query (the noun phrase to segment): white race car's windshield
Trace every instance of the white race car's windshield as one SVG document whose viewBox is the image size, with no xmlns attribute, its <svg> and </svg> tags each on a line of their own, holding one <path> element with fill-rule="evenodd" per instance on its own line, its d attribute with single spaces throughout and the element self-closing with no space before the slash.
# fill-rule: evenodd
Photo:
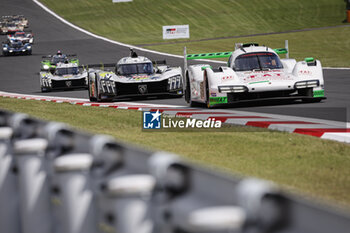
<svg viewBox="0 0 350 233">
<path fill-rule="evenodd" d="M 126 64 L 120 65 L 119 64 L 118 71 L 121 75 L 125 75 L 140 74 L 152 74 L 153 72 L 153 67 L 152 63 L 142 63 L 138 64 Z"/>
<path fill-rule="evenodd" d="M 15 37 L 19 37 L 24 38 L 26 35 L 23 33 L 17 33 L 16 32 Z"/>
<path fill-rule="evenodd" d="M 284 68 L 279 58 L 276 54 L 267 52 L 261 52 L 257 53 L 250 53 L 241 55 L 235 59 L 235 70 L 238 71 L 262 70 L 267 69 L 280 69 Z"/>
<path fill-rule="evenodd" d="M 64 63 L 65 62 L 67 57 L 64 55 L 58 56 L 60 55 L 57 55 L 53 56 L 51 63 L 52 62 L 54 64 L 60 63 Z"/>
<path fill-rule="evenodd" d="M 79 72 L 78 67 L 70 67 L 68 68 L 57 68 L 56 71 L 56 75 L 62 76 L 63 75 L 77 75 Z"/>
</svg>

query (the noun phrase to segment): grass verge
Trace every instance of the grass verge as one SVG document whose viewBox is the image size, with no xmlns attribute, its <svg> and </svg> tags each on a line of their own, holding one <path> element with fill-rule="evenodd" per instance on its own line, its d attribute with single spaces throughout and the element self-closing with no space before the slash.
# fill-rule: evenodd
<svg viewBox="0 0 350 233">
<path fill-rule="evenodd" d="M 181 54 L 183 45 L 187 45 L 191 51 L 200 52 L 206 52 L 226 51 L 233 48 L 235 42 L 249 42 L 254 41 L 273 47 L 282 47 L 285 39 L 290 39 L 291 56 L 301 59 L 311 55 L 321 60 L 325 66 L 350 66 L 349 59 L 350 54 L 346 52 L 349 48 L 349 28 L 328 29 L 311 32 L 290 33 L 280 35 L 200 42 L 190 42 L 198 39 L 245 35 L 260 33 L 277 32 L 300 29 L 340 25 L 345 16 L 345 3 L 341 0 L 332 1 L 326 0 L 310 0 L 306 1 L 294 0 L 199 0 L 174 0 L 170 1 L 158 0 L 136 0 L 132 2 L 114 4 L 109 0 L 63 0 L 59 1 L 53 0 L 40 0 L 46 5 L 69 21 L 83 28 L 102 36 L 133 45 L 162 42 L 162 25 L 190 24 L 191 40 L 181 40 L 184 44 L 153 46 L 147 48 L 165 52 Z"/>
<path fill-rule="evenodd" d="M 254 42 L 274 48 L 283 48 L 285 39 L 289 41 L 290 57 L 296 59 L 297 61 L 302 60 L 306 57 L 313 57 L 319 59 L 324 67 L 350 67 L 350 53 L 344 51 L 350 51 L 350 27 L 342 27 L 340 28 L 336 28 L 302 32 L 270 35 L 266 36 L 246 37 L 231 39 L 225 39 L 213 41 L 194 42 L 188 43 L 160 45 L 149 46 L 145 47 L 152 50 L 161 51 L 165 51 L 169 53 L 181 55 L 183 54 L 183 47 L 186 46 L 188 53 L 198 53 L 213 52 L 231 51 L 234 49 L 235 43 L 243 43 Z"/>
<path fill-rule="evenodd" d="M 30 100 L 19 100 L 0 97 L 0 108 L 29 114 L 47 120 L 65 122 L 77 128 L 95 133 L 112 135 L 120 140 L 130 142 L 155 150 L 163 150 L 179 154 L 188 159 L 216 168 L 224 169 L 229 172 L 259 177 L 265 179 L 271 180 L 292 190 L 300 190 L 320 198 L 332 200 L 345 205 L 350 205 L 350 168 L 350 145 L 329 141 L 307 136 L 264 130 L 260 130 L 255 132 L 240 130 L 240 132 L 142 132 L 141 127 L 141 113 L 137 111 L 123 110 L 117 110 L 108 108 L 88 107 L 66 104 L 49 103 Z"/>
</svg>

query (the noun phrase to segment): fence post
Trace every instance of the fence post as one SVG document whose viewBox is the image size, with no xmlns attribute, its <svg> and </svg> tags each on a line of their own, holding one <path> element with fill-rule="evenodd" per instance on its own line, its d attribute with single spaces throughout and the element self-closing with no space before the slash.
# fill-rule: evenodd
<svg viewBox="0 0 350 233">
<path fill-rule="evenodd" d="M 60 198 L 60 203 L 58 204 L 59 212 L 58 210 L 59 216 L 58 217 L 61 225 L 62 233 L 95 233 L 97 232 L 95 220 L 94 196 L 92 189 L 90 175 L 90 170 L 93 160 L 92 155 L 84 153 L 80 154 L 68 154 L 60 156 L 54 160 L 55 179 L 56 189 L 56 193 Z"/>
<path fill-rule="evenodd" d="M 0 233 L 20 233 L 20 226 L 19 203 L 19 199 L 17 183 L 17 175 L 13 157 L 11 151 L 12 147 L 11 142 L 11 138 L 13 134 L 12 128 L 3 126 L 5 127 L 0 127 L 0 227 Z"/>
</svg>

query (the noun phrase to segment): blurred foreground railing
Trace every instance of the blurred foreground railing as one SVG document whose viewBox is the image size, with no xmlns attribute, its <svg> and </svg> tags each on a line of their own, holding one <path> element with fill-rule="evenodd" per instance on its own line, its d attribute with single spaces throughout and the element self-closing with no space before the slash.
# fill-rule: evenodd
<svg viewBox="0 0 350 233">
<path fill-rule="evenodd" d="M 107 136 L 86 134 L 61 123 L 40 121 L 23 114 L 15 114 L 0 110 L 0 233 L 92 233 L 96 232 L 141 233 L 180 233 L 209 232 L 213 233 L 236 232 L 270 233 L 274 232 L 287 233 L 344 233 L 350 230 L 350 217 L 332 208 L 308 201 L 296 196 L 284 193 L 271 183 L 257 179 L 236 177 L 219 173 L 184 162 L 175 155 L 164 152 L 151 152 L 118 142 Z"/>
</svg>

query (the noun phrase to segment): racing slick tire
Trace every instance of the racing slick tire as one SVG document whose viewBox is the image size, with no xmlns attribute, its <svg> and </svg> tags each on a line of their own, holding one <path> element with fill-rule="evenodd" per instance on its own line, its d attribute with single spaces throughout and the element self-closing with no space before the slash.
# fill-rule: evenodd
<svg viewBox="0 0 350 233">
<path fill-rule="evenodd" d="M 41 91 L 42 93 L 47 92 L 51 92 L 51 89 L 49 88 L 41 87 Z"/>
<path fill-rule="evenodd" d="M 185 95 L 185 101 L 188 103 L 190 103 L 191 96 L 190 89 L 190 83 L 188 78 L 186 78 L 186 82 Z"/>
<path fill-rule="evenodd" d="M 204 82 L 205 88 L 204 86 L 205 92 L 205 103 L 207 108 L 214 108 L 212 107 L 214 106 L 210 105 L 209 92 L 209 87 L 206 73 L 205 71 L 204 76 Z"/>
<path fill-rule="evenodd" d="M 194 101 L 192 101 L 191 95 L 191 91 L 190 91 L 191 89 L 189 80 L 187 77 L 186 81 L 185 96 L 185 101 L 190 104 L 188 105 L 191 107 L 198 107 L 199 105 L 200 104 Z"/>
</svg>

